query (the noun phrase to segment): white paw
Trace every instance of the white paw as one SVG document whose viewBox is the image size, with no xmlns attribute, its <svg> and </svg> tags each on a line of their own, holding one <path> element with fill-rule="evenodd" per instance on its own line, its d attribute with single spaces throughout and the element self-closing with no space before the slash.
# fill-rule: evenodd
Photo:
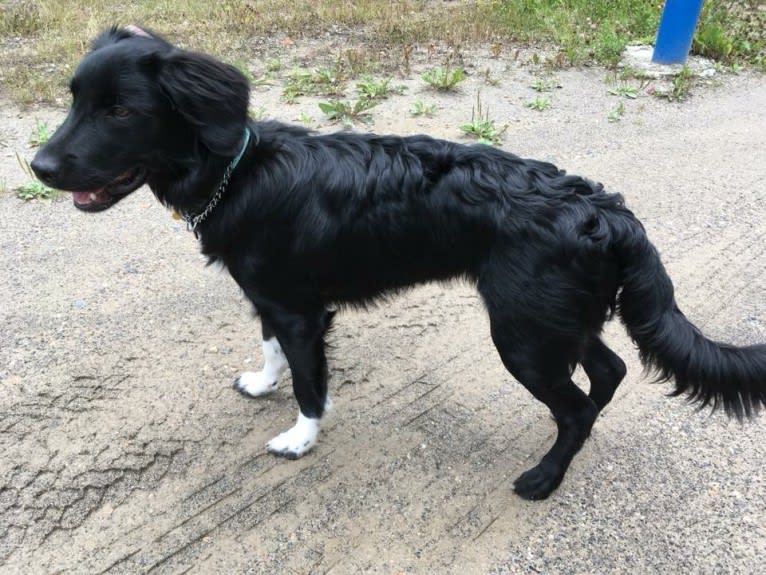
<svg viewBox="0 0 766 575">
<path fill-rule="evenodd" d="M 309 418 L 299 413 L 296 424 L 289 430 L 275 437 L 267 443 L 267 448 L 270 453 L 292 459 L 296 459 L 302 456 L 312 449 L 316 443 L 320 425 L 318 418 Z"/>
<path fill-rule="evenodd" d="M 265 395 L 272 392 L 277 388 L 278 380 L 276 376 L 269 378 L 266 375 L 264 370 L 257 372 L 245 372 L 240 375 L 234 383 L 233 387 L 242 394 L 251 397 L 256 397 Z"/>
</svg>

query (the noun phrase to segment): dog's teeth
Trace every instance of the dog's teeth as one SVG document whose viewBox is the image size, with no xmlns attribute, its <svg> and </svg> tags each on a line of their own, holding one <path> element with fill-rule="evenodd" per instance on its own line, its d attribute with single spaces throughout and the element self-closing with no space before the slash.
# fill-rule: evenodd
<svg viewBox="0 0 766 575">
<path fill-rule="evenodd" d="M 92 201 L 95 201 L 97 199 L 97 195 L 93 192 L 92 191 L 89 195 L 89 199 Z"/>
</svg>

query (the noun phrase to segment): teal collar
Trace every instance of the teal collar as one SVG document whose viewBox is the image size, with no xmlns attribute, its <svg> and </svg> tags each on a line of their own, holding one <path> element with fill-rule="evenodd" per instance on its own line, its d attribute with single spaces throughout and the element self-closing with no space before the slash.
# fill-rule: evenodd
<svg viewBox="0 0 766 575">
<path fill-rule="evenodd" d="M 206 219 L 217 205 L 226 190 L 230 178 L 244 154 L 248 146 L 251 135 L 249 128 L 245 128 L 243 142 L 240 150 L 227 167 L 216 192 L 202 211 L 195 215 L 186 215 L 182 217 L 186 222 L 188 230 L 194 232 L 196 238 L 200 237 L 196 228 Z"/>
</svg>

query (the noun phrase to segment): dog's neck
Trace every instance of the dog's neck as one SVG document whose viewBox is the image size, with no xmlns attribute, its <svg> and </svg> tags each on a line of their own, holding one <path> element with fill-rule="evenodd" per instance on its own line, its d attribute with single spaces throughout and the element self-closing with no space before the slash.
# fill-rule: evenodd
<svg viewBox="0 0 766 575">
<path fill-rule="evenodd" d="M 193 161 L 180 164 L 171 162 L 161 171 L 152 173 L 148 178 L 149 187 L 161 203 L 167 207 L 181 214 L 197 213 L 204 209 L 211 197 L 216 191 L 231 159 L 215 155 L 205 151 L 198 151 L 196 157 Z"/>
</svg>

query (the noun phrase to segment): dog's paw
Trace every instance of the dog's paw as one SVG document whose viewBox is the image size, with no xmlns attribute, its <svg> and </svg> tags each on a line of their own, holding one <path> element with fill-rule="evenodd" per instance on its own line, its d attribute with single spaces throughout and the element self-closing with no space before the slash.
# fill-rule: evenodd
<svg viewBox="0 0 766 575">
<path fill-rule="evenodd" d="M 249 397 L 257 397 L 272 393 L 277 387 L 279 381 L 275 378 L 271 379 L 266 377 L 263 370 L 258 372 L 244 372 L 234 382 L 233 387 L 242 394 Z"/>
<path fill-rule="evenodd" d="M 299 414 L 297 423 L 292 428 L 285 432 L 280 434 L 269 441 L 266 446 L 268 451 L 273 454 L 294 460 L 304 455 L 313 448 L 316 443 L 319 430 L 319 419 L 306 417 L 301 414 Z"/>
<path fill-rule="evenodd" d="M 547 498 L 559 485 L 564 476 L 552 467 L 541 463 L 533 468 L 521 474 L 514 482 L 514 489 L 517 494 L 523 498 L 529 500 L 539 500 Z"/>
</svg>

